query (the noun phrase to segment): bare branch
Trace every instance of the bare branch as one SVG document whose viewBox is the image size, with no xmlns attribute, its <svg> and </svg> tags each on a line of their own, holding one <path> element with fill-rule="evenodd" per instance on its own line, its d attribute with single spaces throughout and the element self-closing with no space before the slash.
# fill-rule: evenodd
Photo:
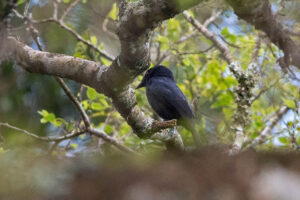
<svg viewBox="0 0 300 200">
<path fill-rule="evenodd" d="M 262 144 L 261 143 L 265 142 L 266 138 L 270 135 L 272 130 L 275 126 L 281 119 L 289 110 L 289 108 L 285 106 L 281 108 L 273 115 L 273 117 L 269 120 L 270 122 L 270 124 L 263 129 L 260 133 L 260 135 L 256 138 L 255 139 L 252 143 L 253 145 L 258 143 Z"/>
<path fill-rule="evenodd" d="M 75 6 L 80 2 L 80 0 L 76 0 L 72 2 L 66 10 L 65 10 L 60 19 L 60 21 L 64 21 L 65 18 L 73 8 Z"/>
<path fill-rule="evenodd" d="M 77 40 L 82 42 L 83 43 L 87 45 L 97 52 L 102 56 L 107 59 L 111 61 L 115 58 L 114 57 L 106 52 L 101 50 L 96 46 L 90 42 L 86 40 L 81 36 L 74 30 L 66 25 L 66 24 L 59 20 L 53 19 L 55 18 L 48 18 L 50 19 L 41 20 L 43 21 L 38 21 L 32 20 L 32 23 L 35 24 L 51 22 L 53 22 L 60 26 L 60 27 L 64 29 L 70 33 L 74 36 L 75 36 Z"/>
<path fill-rule="evenodd" d="M 196 20 L 186 11 L 184 11 L 183 14 L 187 20 L 188 21 L 200 32 L 206 37 L 216 44 L 216 46 L 221 52 L 228 64 L 233 63 L 234 61 L 231 55 L 230 50 L 227 46 L 220 42 L 216 35 L 208 30 L 206 27 L 201 24 Z"/>
<path fill-rule="evenodd" d="M 279 81 L 281 79 L 276 80 L 275 82 L 268 86 L 261 89 L 256 96 L 254 96 L 251 100 L 251 104 L 254 104 L 252 103 L 261 97 L 261 95 L 262 95 L 270 89 L 274 87 Z"/>
<path fill-rule="evenodd" d="M 90 121 L 88 116 L 83 108 L 81 104 L 72 93 L 65 83 L 61 78 L 56 77 L 56 79 L 61 86 L 65 92 L 66 94 L 69 98 L 75 105 L 77 109 L 80 113 L 82 117 L 86 127 L 87 129 L 90 125 Z"/>
<path fill-rule="evenodd" d="M 258 137 L 257 137 L 248 144 L 244 149 L 246 149 L 252 146 L 256 146 L 256 145 L 264 143 L 271 134 L 272 129 L 276 126 L 276 125 L 282 118 L 282 117 L 291 109 L 286 106 L 285 106 L 277 110 L 269 120 L 270 124 L 265 127 L 260 133 Z"/>
<path fill-rule="evenodd" d="M 25 130 L 11 125 L 7 123 L 1 122 L 0 121 L 0 126 L 3 126 L 17 131 L 34 138 L 42 141 L 51 142 L 51 141 L 58 142 L 68 139 L 73 138 L 85 133 L 86 131 L 73 132 L 63 136 L 57 137 L 42 137 L 30 132 Z"/>
<path fill-rule="evenodd" d="M 87 131 L 91 134 L 103 139 L 105 141 L 117 147 L 117 148 L 126 152 L 137 154 L 137 153 L 128 147 L 119 142 L 118 140 L 108 135 L 104 132 L 100 130 L 94 129 L 96 128 L 89 127 Z"/>
<path fill-rule="evenodd" d="M 213 10 L 212 14 L 208 19 L 207 18 L 203 24 L 204 27 L 206 27 L 217 19 L 222 13 L 223 12 L 219 11 Z"/>
</svg>

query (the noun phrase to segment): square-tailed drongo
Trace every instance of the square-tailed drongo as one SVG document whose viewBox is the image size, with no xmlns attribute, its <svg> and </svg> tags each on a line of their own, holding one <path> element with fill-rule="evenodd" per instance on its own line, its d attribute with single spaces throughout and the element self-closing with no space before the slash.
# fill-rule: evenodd
<svg viewBox="0 0 300 200">
<path fill-rule="evenodd" d="M 174 77 L 172 73 L 167 67 L 159 65 L 152 68 L 147 71 L 144 76 L 141 82 L 137 88 L 146 87 L 146 92 L 147 98 L 149 103 L 153 109 L 159 116 L 165 120 L 177 119 L 179 125 L 183 126 L 192 132 L 197 145 L 198 147 L 200 143 L 199 136 L 195 130 L 194 121 L 194 115 L 192 110 L 186 98 L 182 92 L 177 85 L 175 81 Z"/>
</svg>

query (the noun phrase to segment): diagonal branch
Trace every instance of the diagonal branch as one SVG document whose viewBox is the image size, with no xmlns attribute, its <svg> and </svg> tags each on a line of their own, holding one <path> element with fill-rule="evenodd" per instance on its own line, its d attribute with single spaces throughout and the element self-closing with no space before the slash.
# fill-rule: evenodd
<svg viewBox="0 0 300 200">
<path fill-rule="evenodd" d="M 69 98 L 75 105 L 77 109 L 80 113 L 83 119 L 84 123 L 87 129 L 90 125 L 90 121 L 88 116 L 84 110 L 81 104 L 72 93 L 65 83 L 61 78 L 56 77 L 57 82 L 59 83 L 65 92 L 66 94 Z"/>
<path fill-rule="evenodd" d="M 286 106 L 282 107 L 273 114 L 269 121 L 270 122 L 260 133 L 258 137 L 257 137 L 248 144 L 244 149 L 246 149 L 250 147 L 251 146 L 256 146 L 256 145 L 264 143 L 269 138 L 267 137 L 271 135 L 271 132 L 276 125 L 282 118 L 282 117 L 291 109 Z"/>
<path fill-rule="evenodd" d="M 186 11 L 184 11 L 183 14 L 187 20 L 189 22 L 200 32 L 207 38 L 211 40 L 216 46 L 220 51 L 228 64 L 233 63 L 234 61 L 231 55 L 230 50 L 225 44 L 221 43 L 215 34 L 207 29 L 206 26 L 205 26 L 200 23 L 195 19 Z"/>
<path fill-rule="evenodd" d="M 75 6 L 80 2 L 80 0 L 76 0 L 70 4 L 64 12 L 60 18 L 60 21 L 64 21 L 65 18 L 73 8 Z"/>
</svg>

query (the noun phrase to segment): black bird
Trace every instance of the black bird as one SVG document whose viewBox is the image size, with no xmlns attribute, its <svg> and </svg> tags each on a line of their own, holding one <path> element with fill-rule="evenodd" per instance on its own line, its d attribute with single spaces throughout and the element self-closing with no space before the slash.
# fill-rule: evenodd
<svg viewBox="0 0 300 200">
<path fill-rule="evenodd" d="M 144 76 L 141 82 L 137 88 L 146 87 L 146 92 L 147 98 L 149 103 L 153 109 L 159 116 L 165 120 L 177 119 L 179 125 L 183 126 L 192 132 L 196 145 L 199 146 L 200 142 L 199 136 L 196 131 L 193 120 L 194 118 L 194 114 L 186 98 L 182 92 L 177 85 L 175 81 L 174 77 L 172 73 L 167 67 L 159 65 L 152 68 L 147 71 Z"/>
</svg>

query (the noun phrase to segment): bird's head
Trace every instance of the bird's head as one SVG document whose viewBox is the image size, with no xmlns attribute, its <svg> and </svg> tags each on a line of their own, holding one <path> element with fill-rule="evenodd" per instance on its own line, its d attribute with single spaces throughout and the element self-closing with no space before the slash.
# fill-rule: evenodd
<svg viewBox="0 0 300 200">
<path fill-rule="evenodd" d="M 160 65 L 159 65 L 152 68 L 147 71 L 146 72 L 141 82 L 137 87 L 136 89 L 146 86 L 148 81 L 152 78 L 156 77 L 166 77 L 172 79 L 174 82 L 174 77 L 172 73 L 167 67 Z"/>
</svg>

